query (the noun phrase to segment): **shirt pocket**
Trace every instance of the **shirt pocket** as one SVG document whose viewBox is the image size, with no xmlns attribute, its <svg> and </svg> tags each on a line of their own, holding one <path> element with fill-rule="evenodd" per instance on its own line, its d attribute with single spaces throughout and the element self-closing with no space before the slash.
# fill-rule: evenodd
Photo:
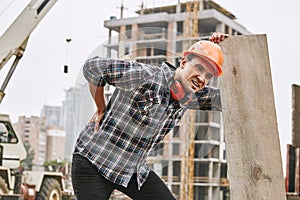
<svg viewBox="0 0 300 200">
<path fill-rule="evenodd" d="M 131 104 L 129 111 L 129 113 L 133 121 L 138 125 L 142 126 L 146 126 L 148 125 L 155 120 L 156 113 L 160 110 L 161 104 L 161 100 L 160 96 L 156 94 L 151 90 L 146 90 L 144 93 L 135 95 L 132 99 Z"/>
</svg>

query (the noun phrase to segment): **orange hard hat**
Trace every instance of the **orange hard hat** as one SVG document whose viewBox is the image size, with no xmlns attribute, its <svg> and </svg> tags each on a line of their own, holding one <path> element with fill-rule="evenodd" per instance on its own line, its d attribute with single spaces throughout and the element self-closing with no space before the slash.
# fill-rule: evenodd
<svg viewBox="0 0 300 200">
<path fill-rule="evenodd" d="M 220 47 L 216 44 L 212 42 L 208 41 L 198 41 L 192 45 L 185 51 L 183 53 L 184 57 L 185 57 L 190 54 L 193 54 L 200 57 L 205 59 L 207 61 L 212 65 L 216 72 L 214 75 L 215 76 L 220 76 L 223 74 L 222 67 L 224 59 L 222 51 Z"/>
</svg>

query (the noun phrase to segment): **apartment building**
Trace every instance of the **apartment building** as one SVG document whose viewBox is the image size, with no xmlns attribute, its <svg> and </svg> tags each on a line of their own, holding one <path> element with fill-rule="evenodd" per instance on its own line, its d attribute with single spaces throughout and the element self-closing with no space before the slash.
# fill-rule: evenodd
<svg viewBox="0 0 300 200">
<path fill-rule="evenodd" d="M 64 160 L 65 152 L 64 145 L 65 147 L 66 134 L 65 130 L 61 129 L 63 128 L 53 127 L 49 127 L 47 131 L 47 141 L 46 150 L 47 148 L 46 156 L 46 160 L 49 161 L 54 160 L 58 160 L 60 161 Z"/>
<path fill-rule="evenodd" d="M 65 151 L 65 161 L 72 161 L 72 155 L 77 137 L 80 132 L 86 125 L 96 111 L 95 104 L 90 94 L 87 82 L 80 81 L 80 83 L 76 84 L 76 87 L 68 88 L 70 89 L 65 90 L 65 99 L 62 106 L 62 125 L 66 132 Z"/>
<path fill-rule="evenodd" d="M 14 127 L 16 131 L 20 135 L 21 139 L 24 143 L 29 143 L 31 148 L 34 152 L 35 156 L 34 155 L 33 165 L 35 165 L 42 166 L 43 164 L 46 160 L 46 152 L 47 132 L 47 128 L 45 122 L 45 118 L 41 118 L 37 116 L 32 116 L 28 117 L 24 116 L 20 116 L 17 123 L 14 123 Z"/>
<path fill-rule="evenodd" d="M 20 136 L 23 143 L 27 143 L 30 145 L 30 149 L 34 151 L 34 159 L 32 162 L 34 168 L 38 170 L 43 170 L 43 165 L 45 161 L 56 160 L 56 159 L 63 160 L 64 158 L 65 131 L 60 127 L 54 126 L 50 126 L 46 125 L 46 118 L 44 117 L 32 116 L 28 117 L 24 116 L 20 116 L 17 122 L 13 124 L 15 130 Z"/>
<path fill-rule="evenodd" d="M 60 126 L 61 126 L 61 106 L 54 106 L 44 105 L 42 108 L 41 112 L 40 117 L 45 117 L 46 123 L 47 125 Z"/>
</svg>

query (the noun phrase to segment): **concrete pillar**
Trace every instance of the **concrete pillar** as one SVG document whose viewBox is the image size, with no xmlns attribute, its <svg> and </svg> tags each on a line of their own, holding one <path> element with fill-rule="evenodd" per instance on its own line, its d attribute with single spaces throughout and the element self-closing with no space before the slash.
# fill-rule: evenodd
<svg viewBox="0 0 300 200">
<path fill-rule="evenodd" d="M 109 28 L 108 39 L 108 43 L 110 46 L 111 42 L 112 30 L 110 29 Z M 111 56 L 111 48 L 109 47 L 107 47 L 106 51 L 107 49 L 107 57 L 110 58 Z"/>
<path fill-rule="evenodd" d="M 225 24 L 223 23 L 219 23 L 216 27 L 215 31 L 217 32 L 221 32 L 224 33 L 225 31 Z"/>
<path fill-rule="evenodd" d="M 120 27 L 119 42 L 118 53 L 118 57 L 120 57 L 124 56 L 125 52 L 125 48 L 126 34 L 125 35 L 126 31 L 126 25 L 121 25 Z"/>
<path fill-rule="evenodd" d="M 211 181 L 213 177 L 213 162 L 211 161 L 209 161 L 209 165 L 208 178 L 209 182 L 208 180 L 209 187 L 208 185 L 208 200 L 214 200 L 213 197 L 213 193 L 211 183 Z"/>
<path fill-rule="evenodd" d="M 138 37 L 140 30 L 138 28 L 138 24 L 132 24 L 132 41 L 138 41 Z M 136 42 L 133 42 L 132 44 L 132 48 L 131 50 L 133 59 L 134 58 L 136 58 L 138 54 L 138 47 Z"/>
<path fill-rule="evenodd" d="M 224 52 L 224 60 L 223 75 L 220 79 L 220 86 L 223 111 L 224 124 L 228 169 L 228 174 L 231 190 L 231 200 L 243 200 L 265 199 L 279 200 L 286 199 L 278 130 L 271 74 L 266 35 L 244 35 L 242 36 L 231 36 L 219 44 Z"/>
<path fill-rule="evenodd" d="M 172 160 L 173 154 L 172 156 L 173 150 L 173 145 L 172 147 L 173 139 L 173 130 L 169 135 L 168 133 L 169 138 L 168 139 L 168 159 L 167 157 L 168 161 L 168 182 L 167 184 L 170 190 L 172 189 L 171 186 L 172 186 L 173 178 L 173 158 Z"/>
<path fill-rule="evenodd" d="M 174 59 L 176 52 L 176 29 L 177 25 L 176 21 L 172 21 L 168 23 L 168 32 L 167 39 L 169 42 L 167 44 L 167 61 L 171 63 L 175 63 L 175 57 Z"/>
<path fill-rule="evenodd" d="M 298 85 L 293 84 L 292 87 L 292 104 L 293 108 L 292 117 L 292 143 L 294 147 L 300 147 L 300 109 L 300 86 Z"/>
</svg>

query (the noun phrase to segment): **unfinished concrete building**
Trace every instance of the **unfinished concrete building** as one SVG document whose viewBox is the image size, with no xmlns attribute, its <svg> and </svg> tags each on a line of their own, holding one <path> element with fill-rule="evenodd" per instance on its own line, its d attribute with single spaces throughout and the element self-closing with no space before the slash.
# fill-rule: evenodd
<svg viewBox="0 0 300 200">
<path fill-rule="evenodd" d="M 208 39 L 213 32 L 224 32 L 232 35 L 251 34 L 244 27 L 235 21 L 235 16 L 224 8 L 212 1 L 206 1 L 191 1 L 163 7 L 156 7 L 144 9 L 142 5 L 138 12 L 139 16 L 135 17 L 123 18 L 118 19 L 114 17 L 106 21 L 104 25 L 109 31 L 108 41 L 105 45 L 105 52 L 107 57 L 120 58 L 132 58 L 139 62 L 155 65 L 161 65 L 162 61 L 167 61 L 177 66 L 184 50 L 195 41 L 202 39 Z M 150 166 L 162 177 L 177 199 L 187 200 L 186 199 L 206 200 L 229 199 L 229 185 L 226 175 L 225 145 L 224 140 L 224 135 L 222 131 L 222 117 L 220 112 L 197 111 L 193 112 L 188 111 L 181 121 L 150 156 L 148 161 Z M 218 87 L 218 79 L 214 78 L 209 84 Z"/>
<path fill-rule="evenodd" d="M 292 87 L 292 108 L 293 106 L 292 113 L 292 144 L 287 144 L 286 170 L 286 179 L 285 181 L 288 200 L 291 199 L 299 200 L 300 198 L 300 123 L 299 125 L 300 117 L 300 85 L 293 84 Z"/>
</svg>

